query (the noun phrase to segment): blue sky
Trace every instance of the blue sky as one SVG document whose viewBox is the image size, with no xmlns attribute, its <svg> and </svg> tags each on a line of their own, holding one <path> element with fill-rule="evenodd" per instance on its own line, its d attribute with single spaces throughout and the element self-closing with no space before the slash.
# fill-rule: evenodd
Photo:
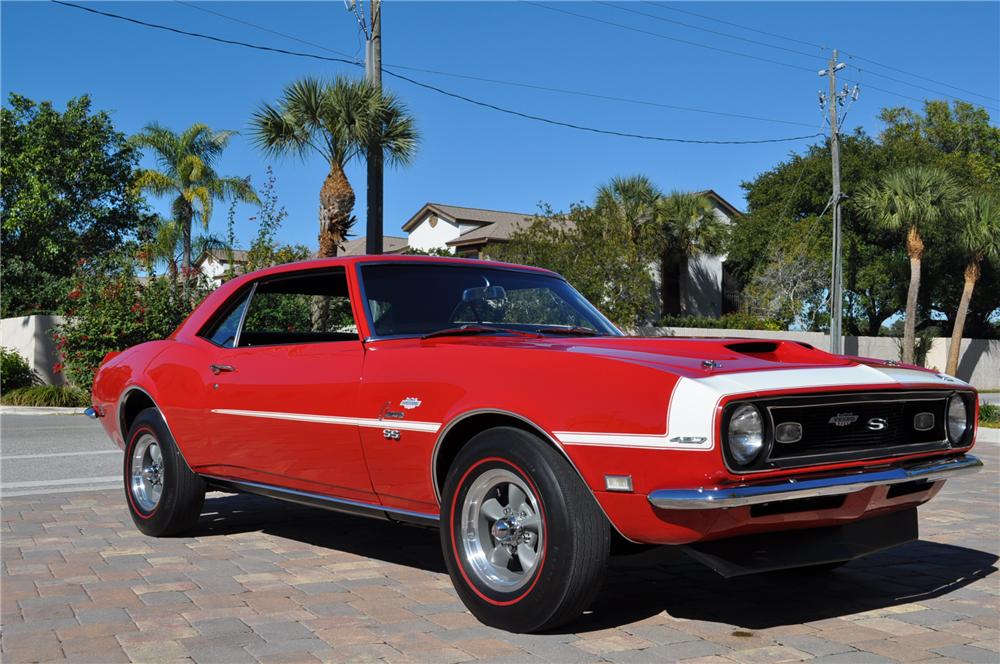
<svg viewBox="0 0 1000 664">
<path fill-rule="evenodd" d="M 400 72 L 453 92 L 528 113 L 615 131 L 692 139 L 741 140 L 800 136 L 822 130 L 816 91 L 826 84 L 814 72 L 824 65 L 821 49 L 644 3 L 627 3 L 620 7 L 801 52 L 794 53 L 659 20 L 599 3 L 543 3 L 557 8 L 671 37 L 658 37 L 517 2 L 387 2 L 383 11 L 384 63 L 798 123 L 767 122 L 555 93 L 414 71 Z M 262 180 L 268 162 L 274 167 L 280 200 L 289 212 L 281 240 L 315 246 L 318 191 L 327 170 L 320 159 L 268 161 L 250 145 L 246 121 L 260 102 L 277 99 L 284 85 L 300 77 L 360 72 L 349 66 L 228 46 L 146 28 L 49 3 L 5 1 L 0 6 L 2 29 L 2 90 L 62 105 L 71 97 L 89 92 L 96 108 L 110 111 L 119 130 L 132 134 L 153 120 L 178 130 L 200 121 L 216 128 L 242 130 L 218 165 L 219 172 Z M 558 209 L 592 197 L 595 187 L 615 175 L 646 173 L 665 190 L 712 188 L 742 208 L 741 184 L 809 142 L 722 146 L 666 143 L 593 134 L 534 122 L 488 110 L 386 77 L 386 84 L 404 100 L 417 118 L 423 139 L 413 166 L 385 174 L 385 229 L 392 235 L 425 201 L 529 212 L 545 201 Z M 909 98 L 942 97 L 921 87 L 1000 107 L 1000 3 L 815 3 L 699 2 L 668 5 L 751 28 L 849 52 L 845 77 L 861 83 L 861 97 L 848 114 L 846 126 L 878 131 L 878 110 L 889 105 L 920 106 Z M 337 1 L 299 3 L 244 2 L 196 3 L 202 7 L 361 58 L 363 53 L 354 19 Z M 242 41 L 326 55 L 334 54 L 175 2 L 113 2 L 88 5 L 135 18 Z M 359 231 L 364 219 L 364 169 L 355 163 L 347 172 L 358 193 Z M 241 244 L 252 237 L 251 208 L 240 208 L 237 229 Z M 787 67 L 692 45 L 677 39 L 786 63 Z M 212 232 L 224 233 L 226 205 L 219 205 L 211 224 Z M 934 84 L 868 61 L 923 75 Z M 153 201 L 158 210 L 168 212 L 166 201 Z M 977 97 L 942 83 L 994 98 Z"/>
</svg>

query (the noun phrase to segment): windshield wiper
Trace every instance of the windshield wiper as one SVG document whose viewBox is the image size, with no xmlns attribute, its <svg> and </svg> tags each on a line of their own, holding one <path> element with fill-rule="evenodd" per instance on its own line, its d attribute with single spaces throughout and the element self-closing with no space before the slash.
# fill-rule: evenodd
<svg viewBox="0 0 1000 664">
<path fill-rule="evenodd" d="M 544 334 L 553 334 L 581 336 L 604 336 L 602 333 L 590 328 L 579 326 L 572 326 L 570 327 L 548 327 L 538 328 L 538 332 Z"/>
<path fill-rule="evenodd" d="M 458 327 L 438 330 L 425 334 L 420 338 L 424 339 L 447 336 L 464 336 L 494 334 L 511 334 L 519 336 L 532 337 L 537 337 L 538 333 L 530 333 L 508 328 L 476 325 L 469 324 Z"/>
</svg>

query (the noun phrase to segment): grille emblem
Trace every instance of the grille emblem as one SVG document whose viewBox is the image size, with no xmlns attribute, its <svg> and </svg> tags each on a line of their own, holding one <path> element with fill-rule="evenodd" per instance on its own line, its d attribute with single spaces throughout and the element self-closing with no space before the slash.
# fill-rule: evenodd
<svg viewBox="0 0 1000 664">
<path fill-rule="evenodd" d="M 858 420 L 858 416 L 852 413 L 838 413 L 838 414 L 830 418 L 829 423 L 838 427 L 842 427 L 850 425 Z"/>
<path fill-rule="evenodd" d="M 887 420 L 883 418 L 870 418 L 867 423 L 867 429 L 874 431 L 879 431 L 883 430 L 887 428 L 888 424 Z"/>
</svg>

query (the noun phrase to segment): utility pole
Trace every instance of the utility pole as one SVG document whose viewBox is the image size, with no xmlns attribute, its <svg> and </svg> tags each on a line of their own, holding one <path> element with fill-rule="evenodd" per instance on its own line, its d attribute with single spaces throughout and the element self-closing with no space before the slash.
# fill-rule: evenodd
<svg viewBox="0 0 1000 664">
<path fill-rule="evenodd" d="M 366 254 L 383 254 L 383 158 L 381 146 L 376 142 L 368 144 L 366 157 L 367 169 L 367 199 Z M 381 26 L 381 0 L 371 0 L 371 32 L 366 44 L 365 72 L 367 81 L 371 82 L 380 92 L 382 87 Z"/>
<path fill-rule="evenodd" d="M 842 299 L 841 226 L 840 155 L 838 120 L 838 106 L 843 104 L 846 97 L 851 94 L 847 89 L 838 94 L 836 87 L 836 72 L 847 66 L 837 62 L 838 51 L 834 49 L 827 69 L 821 70 L 818 75 L 829 77 L 829 96 L 825 97 L 820 92 L 820 103 L 829 105 L 830 142 L 832 162 L 832 180 L 833 188 L 831 203 L 833 224 L 832 235 L 832 267 L 830 295 L 831 301 L 830 341 L 830 353 L 839 354 L 843 353 L 842 336 Z"/>
</svg>

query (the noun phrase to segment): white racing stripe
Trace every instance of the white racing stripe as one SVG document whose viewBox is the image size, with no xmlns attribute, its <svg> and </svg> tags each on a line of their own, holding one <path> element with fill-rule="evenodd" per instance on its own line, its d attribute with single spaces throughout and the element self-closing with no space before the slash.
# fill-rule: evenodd
<svg viewBox="0 0 1000 664">
<path fill-rule="evenodd" d="M 309 422 L 338 425 L 374 428 L 384 428 L 432 433 L 436 433 L 441 427 L 440 423 L 398 420 L 392 419 L 371 419 L 296 413 L 243 410 L 231 409 L 212 409 L 213 413 L 237 416 Z"/>
</svg>

